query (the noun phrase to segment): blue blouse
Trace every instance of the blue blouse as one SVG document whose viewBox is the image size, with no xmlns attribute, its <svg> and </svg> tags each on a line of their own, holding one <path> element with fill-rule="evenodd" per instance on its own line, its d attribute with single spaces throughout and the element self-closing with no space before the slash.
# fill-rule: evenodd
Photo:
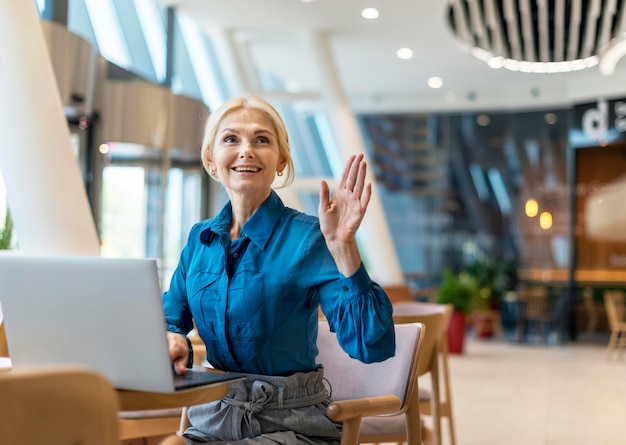
<svg viewBox="0 0 626 445">
<path fill-rule="evenodd" d="M 367 363 L 385 360 L 395 354 L 395 337 L 390 300 L 379 285 L 372 281 L 363 266 L 353 276 L 344 277 L 340 274 L 323 238 L 317 218 L 284 206 L 277 194 L 272 191 L 269 197 L 244 225 L 238 240 L 230 240 L 231 204 L 227 203 L 215 218 L 199 222 L 193 226 L 168 290 L 163 295 L 164 308 L 169 331 L 185 334 L 190 331 L 194 319 L 199 334 L 206 346 L 208 362 L 221 370 L 269 375 L 287 375 L 316 369 L 318 313 L 319 305 L 343 348 L 352 357 Z"/>
</svg>

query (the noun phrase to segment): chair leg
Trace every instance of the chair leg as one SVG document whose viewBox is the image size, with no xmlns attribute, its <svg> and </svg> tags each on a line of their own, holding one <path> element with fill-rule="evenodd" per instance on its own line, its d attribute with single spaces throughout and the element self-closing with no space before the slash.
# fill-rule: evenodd
<svg viewBox="0 0 626 445">
<path fill-rule="evenodd" d="M 407 445 L 422 445 L 422 427 L 419 408 L 419 404 L 412 404 L 407 410 L 405 414 L 406 418 L 406 427 Z"/>
<path fill-rule="evenodd" d="M 431 397 L 434 440 L 437 445 L 442 445 L 441 434 L 441 409 L 440 405 L 441 401 L 441 389 L 439 383 L 440 376 L 439 375 L 439 357 L 434 362 L 433 369 L 431 369 Z"/>
<path fill-rule="evenodd" d="M 605 357 L 607 360 L 611 358 L 614 349 L 617 342 L 618 337 L 619 333 L 617 331 L 613 331 L 612 330 L 607 349 L 606 357 Z"/>
<path fill-rule="evenodd" d="M 357 444 L 359 436 L 360 430 L 361 416 L 349 419 L 343 421 L 342 435 L 341 438 L 340 445 L 350 445 Z"/>
<path fill-rule="evenodd" d="M 443 376 L 443 389 L 445 392 L 446 401 L 445 406 L 445 413 L 440 412 L 440 415 L 447 415 L 451 445 L 456 445 L 456 440 L 453 417 L 452 404 L 452 391 L 450 382 L 449 369 L 447 345 L 447 341 L 442 341 L 439 346 L 441 362 L 440 360 Z M 502 331 L 502 338 L 505 338 Z"/>
<path fill-rule="evenodd" d="M 450 414 L 447 419 L 449 428 L 450 440 L 451 445 L 456 445 L 456 439 L 454 422 L 452 413 L 450 411 Z"/>
<path fill-rule="evenodd" d="M 189 419 L 187 415 L 188 407 L 183 407 L 181 415 L 180 423 L 178 433 L 176 433 L 180 436 L 184 435 L 185 430 L 191 426 Z"/>
<path fill-rule="evenodd" d="M 618 357 L 620 360 L 623 356 L 624 350 L 626 347 L 626 332 L 624 331 L 619 331 L 618 334 L 617 344 L 620 345 L 618 352 Z"/>
</svg>

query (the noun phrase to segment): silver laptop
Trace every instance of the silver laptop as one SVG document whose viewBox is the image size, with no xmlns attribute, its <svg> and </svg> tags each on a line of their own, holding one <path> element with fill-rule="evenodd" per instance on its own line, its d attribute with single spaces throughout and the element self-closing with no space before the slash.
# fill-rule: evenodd
<svg viewBox="0 0 626 445">
<path fill-rule="evenodd" d="M 118 389 L 141 390 L 167 393 L 200 385 L 243 379 L 243 374 L 231 373 L 188 372 L 186 376 L 179 376 L 174 373 L 167 349 L 166 331 L 156 259 L 117 259 L 77 256 L 31 256 L 18 253 L 0 254 L 0 306 L 4 315 L 9 351 L 14 369 L 46 365 L 74 364 L 87 366 L 103 374 Z"/>
</svg>

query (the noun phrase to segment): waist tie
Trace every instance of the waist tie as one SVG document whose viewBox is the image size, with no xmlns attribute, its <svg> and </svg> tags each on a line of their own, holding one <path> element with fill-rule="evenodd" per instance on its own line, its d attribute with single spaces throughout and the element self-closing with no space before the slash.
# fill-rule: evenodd
<svg viewBox="0 0 626 445">
<path fill-rule="evenodd" d="M 262 376 L 249 376 L 247 380 L 243 382 L 234 382 L 234 386 L 239 386 L 235 392 L 236 398 L 228 395 L 220 400 L 227 404 L 242 409 L 244 413 L 244 422 L 252 435 L 253 433 L 253 416 L 264 409 L 289 409 L 315 405 L 323 402 L 329 398 L 328 393 L 323 384 L 316 386 L 317 391 L 310 394 L 301 394 L 289 395 L 285 399 L 285 386 L 277 385 L 264 380 L 256 379 L 252 380 L 250 379 Z M 285 377 L 288 389 L 289 387 L 288 381 L 289 377 Z"/>
</svg>

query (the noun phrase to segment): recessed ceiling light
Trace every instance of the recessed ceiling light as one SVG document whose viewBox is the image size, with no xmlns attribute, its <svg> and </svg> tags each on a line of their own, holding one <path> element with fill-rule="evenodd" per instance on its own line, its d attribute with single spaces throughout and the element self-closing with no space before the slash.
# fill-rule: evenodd
<svg viewBox="0 0 626 445">
<path fill-rule="evenodd" d="M 397 50 L 397 56 L 398 58 L 407 60 L 412 58 L 413 57 L 413 53 L 412 49 L 408 48 L 401 48 Z"/>
<path fill-rule="evenodd" d="M 364 9 L 363 9 L 361 13 L 362 17 L 366 19 L 375 19 L 379 17 L 379 11 L 375 8 L 369 7 Z"/>
<path fill-rule="evenodd" d="M 443 79 L 439 77 L 435 76 L 433 76 L 428 79 L 427 83 L 430 88 L 437 89 L 441 88 L 443 85 Z"/>
<path fill-rule="evenodd" d="M 303 3 L 306 3 L 313 2 L 316 0 L 299 0 Z"/>
</svg>

